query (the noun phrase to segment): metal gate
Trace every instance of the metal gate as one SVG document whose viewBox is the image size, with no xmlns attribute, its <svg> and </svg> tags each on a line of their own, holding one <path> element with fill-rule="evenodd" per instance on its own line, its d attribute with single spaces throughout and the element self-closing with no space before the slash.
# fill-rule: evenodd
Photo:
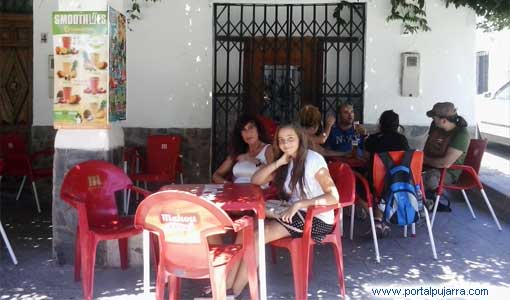
<svg viewBox="0 0 510 300">
<path fill-rule="evenodd" d="M 323 113 L 323 118 L 330 113 L 335 113 L 340 103 L 349 102 L 353 104 L 357 119 L 362 121 L 363 113 L 365 26 L 366 12 L 366 3 L 354 3 L 343 2 L 330 4 L 287 4 L 283 5 L 253 4 L 214 4 L 214 62 L 213 85 L 212 166 L 214 170 L 226 157 L 230 132 L 239 114 L 243 112 L 259 113 L 280 123 L 293 121 L 301 107 L 306 104 L 313 104 L 319 107 Z"/>
</svg>

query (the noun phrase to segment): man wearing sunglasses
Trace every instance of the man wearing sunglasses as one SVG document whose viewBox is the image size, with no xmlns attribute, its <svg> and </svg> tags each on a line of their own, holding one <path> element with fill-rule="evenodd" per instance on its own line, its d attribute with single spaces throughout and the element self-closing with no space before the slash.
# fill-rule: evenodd
<svg viewBox="0 0 510 300">
<path fill-rule="evenodd" d="M 470 138 L 467 128 L 467 123 L 463 117 L 459 116 L 453 103 L 449 102 L 438 102 L 426 114 L 433 119 L 432 123 L 429 130 L 429 134 L 424 149 L 424 169 L 423 178 L 427 199 L 434 199 L 435 192 L 438 186 L 442 168 L 447 168 L 454 164 L 462 164 L 464 160 L 469 144 Z M 446 184 L 451 183 L 456 181 L 460 175 L 460 171 L 448 170 L 444 180 Z M 450 207 L 440 204 L 437 210 L 451 211 Z M 427 206 L 434 201 L 427 200 Z"/>
</svg>

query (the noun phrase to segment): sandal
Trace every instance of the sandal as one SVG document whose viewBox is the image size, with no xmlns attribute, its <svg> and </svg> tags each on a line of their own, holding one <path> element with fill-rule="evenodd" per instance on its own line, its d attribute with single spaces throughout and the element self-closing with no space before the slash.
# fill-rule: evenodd
<svg viewBox="0 0 510 300">
<path fill-rule="evenodd" d="M 437 211 L 442 212 L 451 212 L 452 210 L 450 206 L 451 204 L 449 199 L 445 199 L 447 200 L 447 204 L 446 205 L 440 202 L 438 204 Z"/>
<path fill-rule="evenodd" d="M 375 225 L 375 229 L 377 238 L 379 239 L 388 237 L 391 231 L 391 230 L 388 224 L 384 222 L 379 220 L 374 220 Z M 366 233 L 362 235 L 363 238 L 372 239 L 372 229 L 370 228 Z"/>
</svg>

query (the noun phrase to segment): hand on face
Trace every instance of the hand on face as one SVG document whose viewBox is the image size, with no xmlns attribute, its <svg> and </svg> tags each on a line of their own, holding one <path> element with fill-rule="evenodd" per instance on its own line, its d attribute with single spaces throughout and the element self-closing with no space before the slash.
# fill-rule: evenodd
<svg viewBox="0 0 510 300">
<path fill-rule="evenodd" d="M 292 159 L 290 155 L 286 153 L 282 153 L 284 154 L 277 160 L 277 166 L 279 167 L 285 165 L 287 165 L 290 161 Z"/>
</svg>

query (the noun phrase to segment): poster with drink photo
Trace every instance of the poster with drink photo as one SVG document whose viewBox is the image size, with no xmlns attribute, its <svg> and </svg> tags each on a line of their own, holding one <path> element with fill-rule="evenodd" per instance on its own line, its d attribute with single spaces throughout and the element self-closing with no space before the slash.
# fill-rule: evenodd
<svg viewBox="0 0 510 300">
<path fill-rule="evenodd" d="M 108 43 L 108 20 L 106 11 L 72 12 L 53 12 L 54 59 L 55 71 L 54 128 L 108 128 Z"/>
<path fill-rule="evenodd" d="M 109 60 L 111 65 L 109 69 L 109 118 L 110 122 L 126 120 L 126 47 L 126 17 L 114 9 L 109 6 L 109 35 L 110 45 L 109 52 Z"/>
</svg>

